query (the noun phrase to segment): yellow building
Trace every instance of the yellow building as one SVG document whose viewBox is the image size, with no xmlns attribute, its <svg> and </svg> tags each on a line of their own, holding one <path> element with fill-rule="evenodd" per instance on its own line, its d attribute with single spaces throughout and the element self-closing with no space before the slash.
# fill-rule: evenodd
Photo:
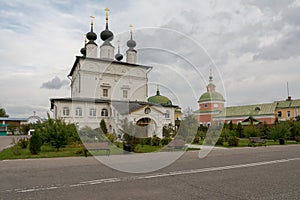
<svg viewBox="0 0 300 200">
<path fill-rule="evenodd" d="M 289 98 L 283 101 L 276 101 L 277 105 L 275 110 L 275 114 L 277 117 L 279 121 L 283 121 L 292 120 L 296 119 L 300 114 L 300 99 L 292 100 L 291 97 L 287 97 Z"/>
</svg>

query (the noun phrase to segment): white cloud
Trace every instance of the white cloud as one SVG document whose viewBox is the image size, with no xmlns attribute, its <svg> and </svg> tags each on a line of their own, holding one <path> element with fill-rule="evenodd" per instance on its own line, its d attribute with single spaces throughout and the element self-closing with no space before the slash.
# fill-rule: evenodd
<svg viewBox="0 0 300 200">
<path fill-rule="evenodd" d="M 53 87 L 53 83 L 58 83 L 57 88 L 65 83 L 61 77 L 67 75 L 71 68 L 75 58 L 83 44 L 83 34 L 89 31 L 89 15 L 95 15 L 95 30 L 98 34 L 104 27 L 104 7 L 108 6 L 111 10 L 109 25 L 115 35 L 114 46 L 119 38 L 121 39 L 121 51 L 126 52 L 125 44 L 128 37 L 128 25 L 132 23 L 134 27 L 134 37 L 139 48 L 138 59 L 142 64 L 153 64 L 155 68 L 149 75 L 152 82 L 160 82 L 179 95 L 182 108 L 190 107 L 197 108 L 197 98 L 205 91 L 209 72 L 209 68 L 213 68 L 217 89 L 226 96 L 229 105 L 252 103 L 268 102 L 286 98 L 286 82 L 289 81 L 292 96 L 300 99 L 300 92 L 298 88 L 300 70 L 298 66 L 300 61 L 299 54 L 299 30 L 300 4 L 293 0 L 285 1 L 278 0 L 272 1 L 261 0 L 233 1 L 228 2 L 216 0 L 206 1 L 191 0 L 188 3 L 180 0 L 168 1 L 153 0 L 149 1 L 108 1 L 102 2 L 88 1 L 83 4 L 81 1 L 55 1 L 14 0 L 0 2 L 0 53 L 1 65 L 0 88 L 2 92 L 0 103 L 11 116 L 30 116 L 34 110 L 45 114 L 49 109 L 49 97 L 69 96 L 69 90 L 65 87 L 55 90 L 46 90 L 39 87 L 44 83 L 51 80 L 47 85 Z M 144 47 L 152 47 L 165 51 L 147 51 Z M 159 27 L 172 29 L 173 31 L 154 29 L 148 27 Z M 174 78 L 167 76 L 171 69 Z M 59 80 L 53 81 L 53 77 L 60 77 Z M 209 56 L 213 59 L 217 66 L 212 63 Z M 168 66 L 161 70 L 160 66 Z"/>
</svg>

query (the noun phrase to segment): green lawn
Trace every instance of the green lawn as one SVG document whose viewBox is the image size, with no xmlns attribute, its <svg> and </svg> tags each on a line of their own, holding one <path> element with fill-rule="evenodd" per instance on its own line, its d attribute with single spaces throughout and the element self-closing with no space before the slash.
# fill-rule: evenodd
<svg viewBox="0 0 300 200">
<path fill-rule="evenodd" d="M 32 155 L 29 150 L 29 148 L 23 149 L 17 146 L 12 147 L 4 150 L 0 152 L 0 160 L 13 159 L 39 158 L 43 158 L 64 157 L 69 157 L 84 156 L 83 148 L 79 145 L 69 145 L 63 148 L 58 151 L 53 147 L 49 145 L 43 145 L 40 153 L 36 155 Z M 138 144 L 135 149 L 136 153 L 144 153 L 153 152 L 161 150 L 162 146 L 156 146 L 144 145 Z M 123 154 L 123 147 L 122 143 L 116 143 L 110 146 L 110 154 L 113 155 L 119 154 Z M 248 147 L 249 139 L 240 139 L 238 147 Z M 91 151 L 88 156 L 95 155 L 106 155 L 106 151 L 101 150 L 97 151 Z M 279 145 L 279 141 L 267 140 L 267 146 L 274 145 Z M 298 144 L 293 140 L 287 140 L 284 144 Z M 233 148 L 229 147 L 226 141 L 223 146 L 217 145 L 218 147 L 222 147 Z M 187 149 L 190 150 L 199 150 L 197 149 Z"/>
<path fill-rule="evenodd" d="M 239 145 L 236 147 L 248 147 L 249 141 L 249 139 L 245 138 L 243 138 L 239 140 Z M 267 146 L 274 145 L 279 145 L 279 141 L 269 140 L 267 140 L 266 144 Z M 297 144 L 297 142 L 293 140 L 287 140 L 286 139 L 285 144 Z M 229 146 L 227 142 L 224 142 L 224 145 L 216 145 L 216 146 L 220 147 L 224 147 L 233 148 Z"/>
</svg>

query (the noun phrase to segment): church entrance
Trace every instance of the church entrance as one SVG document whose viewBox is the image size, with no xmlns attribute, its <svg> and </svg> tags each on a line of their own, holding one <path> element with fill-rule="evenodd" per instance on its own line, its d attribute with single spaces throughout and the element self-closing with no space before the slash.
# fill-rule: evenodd
<svg viewBox="0 0 300 200">
<path fill-rule="evenodd" d="M 136 123 L 137 127 L 136 134 L 136 136 L 142 138 L 149 137 L 153 137 L 153 135 L 155 135 L 156 124 L 155 123 L 152 119 L 148 117 L 146 117 L 139 119 Z"/>
</svg>

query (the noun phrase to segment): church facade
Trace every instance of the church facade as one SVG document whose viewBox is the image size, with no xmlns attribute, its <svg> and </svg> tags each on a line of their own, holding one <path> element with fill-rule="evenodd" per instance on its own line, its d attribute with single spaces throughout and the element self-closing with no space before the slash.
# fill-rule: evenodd
<svg viewBox="0 0 300 200">
<path fill-rule="evenodd" d="M 93 17 L 91 20 L 91 30 L 86 35 L 86 40 L 84 46 L 81 50 L 81 56 L 77 56 L 75 61 L 68 76 L 71 82 L 71 97 L 63 98 L 54 98 L 50 99 L 53 114 L 55 119 L 62 119 L 67 122 L 76 123 L 80 128 L 86 126 L 93 128 L 99 128 L 100 121 L 104 118 L 109 132 L 117 135 L 121 134 L 120 129 L 125 121 L 144 127 L 145 133 L 141 134 L 146 137 L 156 136 L 162 137 L 163 126 L 169 124 L 175 124 L 176 111 L 181 108 L 173 104 L 167 97 L 161 96 L 159 90 L 155 96 L 148 98 L 148 74 L 152 67 L 138 64 L 136 63 L 137 59 L 136 41 L 133 40 L 132 26 L 130 29 L 129 39 L 127 42 L 126 61 L 122 61 L 123 56 L 120 52 L 120 47 L 118 42 L 118 47 L 117 54 L 115 54 L 115 47 L 111 44 L 114 37 L 113 32 L 109 31 L 108 20 L 108 9 L 106 9 L 106 20 L 105 29 L 99 34 L 102 41 L 100 48 L 96 42 L 98 37 L 94 30 L 94 26 Z M 168 99 L 167 102 L 160 99 Z"/>
</svg>

